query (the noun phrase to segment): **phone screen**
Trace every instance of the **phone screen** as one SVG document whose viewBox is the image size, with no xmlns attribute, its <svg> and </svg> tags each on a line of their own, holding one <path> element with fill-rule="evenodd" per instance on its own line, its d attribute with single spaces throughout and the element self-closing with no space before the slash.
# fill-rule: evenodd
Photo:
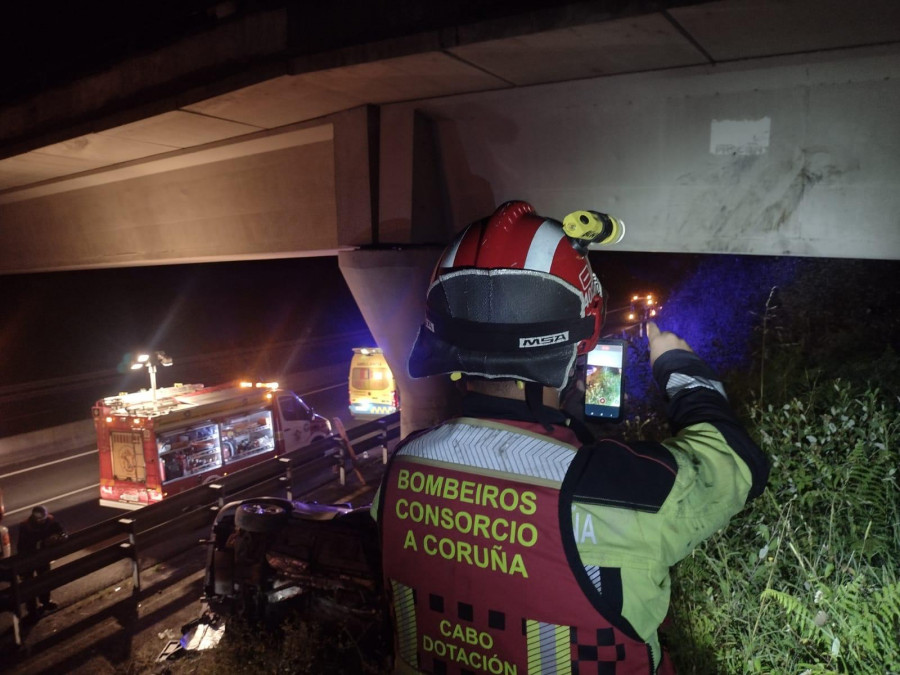
<svg viewBox="0 0 900 675">
<path fill-rule="evenodd" d="M 585 416 L 618 422 L 622 417 L 623 369 L 626 344 L 624 340 L 601 340 L 593 350 L 588 353 L 585 374 Z"/>
</svg>

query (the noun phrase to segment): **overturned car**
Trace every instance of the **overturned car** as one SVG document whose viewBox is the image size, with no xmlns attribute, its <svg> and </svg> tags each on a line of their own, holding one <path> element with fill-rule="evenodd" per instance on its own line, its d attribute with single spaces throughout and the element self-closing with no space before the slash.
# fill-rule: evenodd
<svg viewBox="0 0 900 675">
<path fill-rule="evenodd" d="M 386 621 L 386 606 L 380 569 L 380 556 L 377 527 L 366 508 L 302 502 L 270 497 L 263 497 L 228 503 L 220 510 L 213 525 L 204 584 L 204 599 L 210 611 L 224 617 L 239 616 L 250 623 L 274 624 L 291 615 L 326 623 L 337 622 L 355 632 L 376 628 L 380 631 Z"/>
</svg>

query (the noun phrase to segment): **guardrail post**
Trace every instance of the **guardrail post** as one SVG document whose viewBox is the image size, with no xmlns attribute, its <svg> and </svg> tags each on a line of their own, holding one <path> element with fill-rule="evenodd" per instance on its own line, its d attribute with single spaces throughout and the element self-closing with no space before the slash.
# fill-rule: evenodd
<svg viewBox="0 0 900 675">
<path fill-rule="evenodd" d="M 12 606 L 14 639 L 16 646 L 20 647 L 23 645 L 20 627 L 20 623 L 22 618 L 21 609 L 21 601 L 19 587 L 19 576 L 14 569 L 10 579 L 10 595 Z"/>
<path fill-rule="evenodd" d="M 357 456 L 354 450 L 344 426 L 340 418 L 337 417 L 333 419 L 333 426 L 336 429 L 341 440 L 343 450 L 342 459 L 345 461 L 341 463 L 340 484 L 345 486 L 345 475 L 344 464 L 348 455 L 353 466 L 353 470 L 359 479 L 362 485 L 366 485 L 366 481 L 358 466 Z"/>
<path fill-rule="evenodd" d="M 285 465 L 285 474 L 279 477 L 280 481 L 286 484 L 286 497 L 289 501 L 293 501 L 292 494 L 292 488 L 293 484 L 292 473 L 292 459 L 285 457 L 280 457 L 278 461 Z"/>
<path fill-rule="evenodd" d="M 20 618 L 17 613 L 13 613 L 13 625 L 14 641 L 17 647 L 21 647 L 23 644 L 21 636 L 20 623 Z"/>
<path fill-rule="evenodd" d="M 208 487 L 212 492 L 216 499 L 217 503 L 216 509 L 223 509 L 225 502 L 225 486 L 221 484 L 217 483 L 209 483 Z"/>
<path fill-rule="evenodd" d="M 387 424 L 382 418 L 378 422 L 380 428 L 379 437 L 382 449 L 382 463 L 386 465 L 388 458 L 388 451 L 387 438 L 388 434 L 387 429 Z"/>
<path fill-rule="evenodd" d="M 137 545 L 135 531 L 134 531 L 136 520 L 132 518 L 122 518 L 117 521 L 128 534 L 128 543 L 120 545 L 128 550 L 128 554 L 132 562 L 133 592 L 134 594 L 141 592 L 140 568 L 137 551 Z"/>
</svg>

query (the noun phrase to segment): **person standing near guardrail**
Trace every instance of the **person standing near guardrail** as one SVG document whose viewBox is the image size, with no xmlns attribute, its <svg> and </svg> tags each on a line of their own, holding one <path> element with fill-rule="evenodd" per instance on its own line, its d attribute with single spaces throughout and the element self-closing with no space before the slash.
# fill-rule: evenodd
<svg viewBox="0 0 900 675">
<path fill-rule="evenodd" d="M 0 559 L 11 557 L 11 542 L 8 528 L 4 525 L 2 523 L 5 513 L 5 509 L 3 499 L 3 493 L 1 488 L 0 491 Z"/>
<path fill-rule="evenodd" d="M 54 545 L 67 538 L 67 533 L 63 527 L 48 510 L 44 505 L 34 506 L 30 517 L 20 525 L 17 550 L 19 554 L 31 553 Z M 30 617 L 35 618 L 41 613 L 57 609 L 57 604 L 52 602 L 49 591 L 38 597 L 42 605 L 38 606 L 37 600 L 33 599 L 28 602 L 28 613 Z M 25 577 L 32 577 L 51 570 L 48 562 L 29 573 Z"/>
</svg>

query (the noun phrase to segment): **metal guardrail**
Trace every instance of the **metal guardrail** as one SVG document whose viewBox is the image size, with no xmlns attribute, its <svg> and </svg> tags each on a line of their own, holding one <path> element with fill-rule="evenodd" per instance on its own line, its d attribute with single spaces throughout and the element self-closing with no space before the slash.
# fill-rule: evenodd
<svg viewBox="0 0 900 675">
<path fill-rule="evenodd" d="M 356 427 L 346 432 L 346 440 L 338 436 L 323 439 L 300 450 L 273 458 L 221 478 L 214 483 L 199 486 L 167 498 L 160 502 L 72 533 L 66 540 L 49 549 L 26 554 L 18 554 L 0 561 L 0 583 L 6 582 L 8 587 L 0 590 L 0 612 L 12 612 L 16 644 L 21 645 L 20 622 L 22 618 L 22 606 L 44 594 L 124 560 L 131 560 L 133 586 L 132 594 L 141 592 L 141 572 L 140 551 L 171 537 L 173 522 L 179 527 L 196 529 L 211 524 L 217 509 L 242 492 L 280 486 L 286 489 L 290 499 L 294 470 L 335 465 L 341 469 L 340 478 L 343 483 L 346 468 L 353 463 L 353 454 L 380 448 L 385 460 L 389 441 L 399 436 L 399 412 Z M 321 450 L 321 459 L 308 460 L 309 451 Z M 46 569 L 54 560 L 56 566 L 33 577 L 34 570 Z M 78 556 L 69 561 L 58 562 L 69 556 Z"/>
</svg>

